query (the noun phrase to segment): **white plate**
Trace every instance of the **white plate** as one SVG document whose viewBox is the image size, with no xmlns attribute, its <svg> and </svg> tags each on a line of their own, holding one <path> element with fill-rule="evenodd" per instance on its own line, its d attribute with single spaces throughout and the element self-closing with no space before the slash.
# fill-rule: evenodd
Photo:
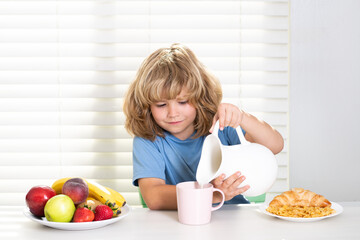
<svg viewBox="0 0 360 240">
<path fill-rule="evenodd" d="M 46 226 L 53 228 L 64 230 L 85 230 L 99 228 L 116 222 L 125 217 L 130 213 L 131 209 L 131 207 L 127 204 L 121 208 L 121 214 L 116 217 L 107 220 L 88 222 L 75 223 L 73 222 L 66 223 L 58 222 L 53 222 L 47 221 L 45 217 L 40 218 L 35 216 L 30 212 L 28 208 L 25 208 L 23 211 L 24 215 L 34 221 Z"/>
<path fill-rule="evenodd" d="M 308 218 L 303 218 L 285 217 L 276 215 L 271 213 L 265 210 L 268 208 L 268 204 L 266 204 L 260 205 L 259 210 L 263 213 L 267 215 L 279 218 L 284 220 L 296 222 L 309 222 L 318 221 L 327 218 L 333 217 L 342 213 L 343 211 L 343 207 L 340 205 L 334 202 L 331 202 L 332 204 L 331 208 L 335 210 L 336 212 L 327 216 L 322 217 Z"/>
</svg>

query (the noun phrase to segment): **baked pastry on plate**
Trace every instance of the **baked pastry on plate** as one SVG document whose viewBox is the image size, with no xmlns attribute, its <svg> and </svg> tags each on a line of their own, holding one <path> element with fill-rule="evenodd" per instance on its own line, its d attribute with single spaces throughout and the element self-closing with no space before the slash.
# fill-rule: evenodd
<svg viewBox="0 0 360 240">
<path fill-rule="evenodd" d="M 331 207 L 331 202 L 323 196 L 302 188 L 294 188 L 289 191 L 287 191 L 275 197 L 269 204 L 269 207 L 265 210 L 271 213 L 279 216 L 301 218 L 306 218 L 323 217 L 335 213 L 335 211 Z"/>
</svg>

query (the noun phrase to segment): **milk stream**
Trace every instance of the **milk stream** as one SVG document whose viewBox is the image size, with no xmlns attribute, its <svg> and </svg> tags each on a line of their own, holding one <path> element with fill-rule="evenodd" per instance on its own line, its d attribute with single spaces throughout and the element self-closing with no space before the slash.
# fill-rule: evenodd
<svg viewBox="0 0 360 240">
<path fill-rule="evenodd" d="M 208 183 L 209 183 L 207 180 L 201 179 L 198 178 L 197 180 L 199 188 L 204 188 L 204 186 Z"/>
<path fill-rule="evenodd" d="M 196 188 L 200 189 L 205 188 L 205 184 L 207 183 L 201 183 L 197 182 Z"/>
</svg>

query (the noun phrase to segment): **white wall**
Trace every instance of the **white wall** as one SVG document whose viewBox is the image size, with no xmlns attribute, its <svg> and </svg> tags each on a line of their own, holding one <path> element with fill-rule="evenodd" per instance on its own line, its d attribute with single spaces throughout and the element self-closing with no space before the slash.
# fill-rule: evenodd
<svg viewBox="0 0 360 240">
<path fill-rule="evenodd" d="M 291 44 L 290 87 L 290 138 L 289 142 L 290 154 L 290 187 L 303 187 L 322 194 L 334 201 L 360 201 L 360 12 L 360 0 L 291 0 L 290 40 Z"/>
</svg>

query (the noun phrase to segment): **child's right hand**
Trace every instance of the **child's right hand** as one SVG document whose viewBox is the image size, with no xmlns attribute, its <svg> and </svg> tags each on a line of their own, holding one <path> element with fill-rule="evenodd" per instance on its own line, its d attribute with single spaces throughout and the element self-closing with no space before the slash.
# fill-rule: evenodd
<svg viewBox="0 0 360 240">
<path fill-rule="evenodd" d="M 221 103 L 218 108 L 217 112 L 214 117 L 213 120 L 212 125 L 209 131 L 211 134 L 217 121 L 219 121 L 219 130 L 223 131 L 224 127 L 225 127 L 229 126 L 235 128 L 237 128 L 242 122 L 243 117 L 245 113 L 236 106 L 232 104 L 226 103 Z"/>
<path fill-rule="evenodd" d="M 234 197 L 247 191 L 250 187 L 249 185 L 246 185 L 240 188 L 237 187 L 245 180 L 245 176 L 241 175 L 241 172 L 237 172 L 232 175 L 227 178 L 226 178 L 225 174 L 222 174 L 218 177 L 211 181 L 214 187 L 219 189 L 224 192 L 225 197 L 225 201 L 231 200 Z M 220 193 L 218 196 L 215 192 L 213 203 L 216 203 L 221 201 L 221 197 Z"/>
</svg>

